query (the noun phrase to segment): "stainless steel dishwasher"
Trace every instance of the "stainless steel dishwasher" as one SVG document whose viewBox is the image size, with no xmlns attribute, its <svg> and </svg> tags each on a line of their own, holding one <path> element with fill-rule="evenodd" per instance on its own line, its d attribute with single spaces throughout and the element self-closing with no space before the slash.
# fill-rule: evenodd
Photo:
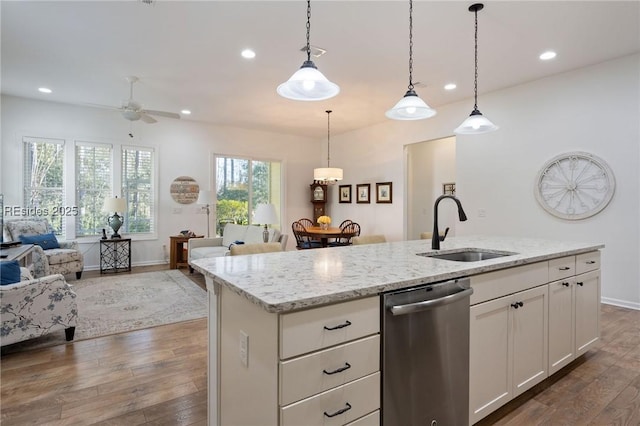
<svg viewBox="0 0 640 426">
<path fill-rule="evenodd" d="M 382 417 L 384 426 L 468 426 L 469 400 L 469 333 L 470 297 L 472 291 L 468 277 L 445 282 L 429 284 L 384 294 L 382 300 L 384 312 L 382 330 L 383 347 L 382 394 Z"/>
</svg>

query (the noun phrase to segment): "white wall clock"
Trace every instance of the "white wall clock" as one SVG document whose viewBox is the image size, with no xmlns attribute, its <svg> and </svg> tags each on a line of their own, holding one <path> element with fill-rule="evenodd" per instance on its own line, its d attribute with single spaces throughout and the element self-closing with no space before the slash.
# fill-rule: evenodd
<svg viewBox="0 0 640 426">
<path fill-rule="evenodd" d="M 556 156 L 546 163 L 538 174 L 535 185 L 535 196 L 540 205 L 549 213 L 557 217 L 570 220 L 577 220 L 590 217 L 602 211 L 612 199 L 615 188 L 615 179 L 611 169 L 604 160 L 592 154 L 584 152 L 571 152 Z"/>
</svg>

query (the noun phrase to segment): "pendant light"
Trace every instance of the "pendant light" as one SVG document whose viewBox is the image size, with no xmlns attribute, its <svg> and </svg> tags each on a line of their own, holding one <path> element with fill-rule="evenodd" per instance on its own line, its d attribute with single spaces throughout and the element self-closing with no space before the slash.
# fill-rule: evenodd
<svg viewBox="0 0 640 426">
<path fill-rule="evenodd" d="M 475 13 L 475 65 L 474 88 L 474 108 L 469 117 L 458 127 L 453 132 L 457 134 L 479 134 L 491 132 L 497 130 L 499 127 L 494 124 L 488 119 L 478 110 L 477 103 L 478 58 L 478 24 L 477 15 L 478 11 L 482 10 L 484 6 L 482 3 L 477 3 L 470 6 L 468 10 Z"/>
<path fill-rule="evenodd" d="M 340 91 L 339 86 L 329 80 L 319 71 L 314 63 L 311 59 L 310 34 L 310 23 L 311 9 L 310 0 L 307 0 L 306 48 L 307 55 L 307 59 L 302 65 L 287 81 L 279 85 L 276 92 L 281 96 L 292 100 L 309 101 L 318 101 L 328 99 L 337 95 Z"/>
<path fill-rule="evenodd" d="M 324 184 L 333 184 L 338 181 L 343 179 L 343 170 L 339 168 L 330 168 L 330 116 L 331 110 L 326 110 L 327 116 L 327 168 L 318 168 L 314 169 L 314 181 Z"/>
<path fill-rule="evenodd" d="M 390 119 L 401 120 L 416 120 L 429 118 L 435 115 L 436 111 L 427 105 L 417 94 L 414 89 L 412 78 L 413 63 L 412 58 L 413 49 L 412 34 L 413 25 L 412 18 L 413 9 L 412 4 L 412 0 L 409 3 L 409 82 L 408 89 L 403 98 L 391 109 L 387 111 L 385 115 Z"/>
</svg>

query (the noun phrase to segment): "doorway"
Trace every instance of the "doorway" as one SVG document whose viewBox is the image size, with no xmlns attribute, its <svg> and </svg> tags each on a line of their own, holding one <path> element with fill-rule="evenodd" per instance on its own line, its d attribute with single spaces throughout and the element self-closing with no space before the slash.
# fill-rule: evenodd
<svg viewBox="0 0 640 426">
<path fill-rule="evenodd" d="M 407 212 L 405 238 L 409 240 L 420 239 L 420 234 L 424 232 L 431 232 L 433 227 L 433 205 L 437 197 L 454 188 L 450 185 L 456 183 L 456 138 L 453 136 L 445 138 L 421 142 L 405 146 L 407 193 L 405 211 Z M 457 212 L 455 203 L 444 202 L 439 205 L 439 228 L 442 233 L 449 226 L 449 236 L 455 235 L 455 225 L 457 221 Z"/>
</svg>

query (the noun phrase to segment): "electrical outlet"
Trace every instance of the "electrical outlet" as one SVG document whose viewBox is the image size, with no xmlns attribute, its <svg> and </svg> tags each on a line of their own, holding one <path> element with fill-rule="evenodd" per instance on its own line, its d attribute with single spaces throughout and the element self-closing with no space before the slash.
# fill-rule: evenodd
<svg viewBox="0 0 640 426">
<path fill-rule="evenodd" d="M 249 336 L 244 331 L 240 330 L 239 343 L 240 343 L 239 354 L 241 362 L 245 367 L 248 367 L 248 354 Z"/>
<path fill-rule="evenodd" d="M 486 210 L 482 208 L 477 210 L 478 217 L 484 218 L 485 216 L 486 218 Z"/>
</svg>

